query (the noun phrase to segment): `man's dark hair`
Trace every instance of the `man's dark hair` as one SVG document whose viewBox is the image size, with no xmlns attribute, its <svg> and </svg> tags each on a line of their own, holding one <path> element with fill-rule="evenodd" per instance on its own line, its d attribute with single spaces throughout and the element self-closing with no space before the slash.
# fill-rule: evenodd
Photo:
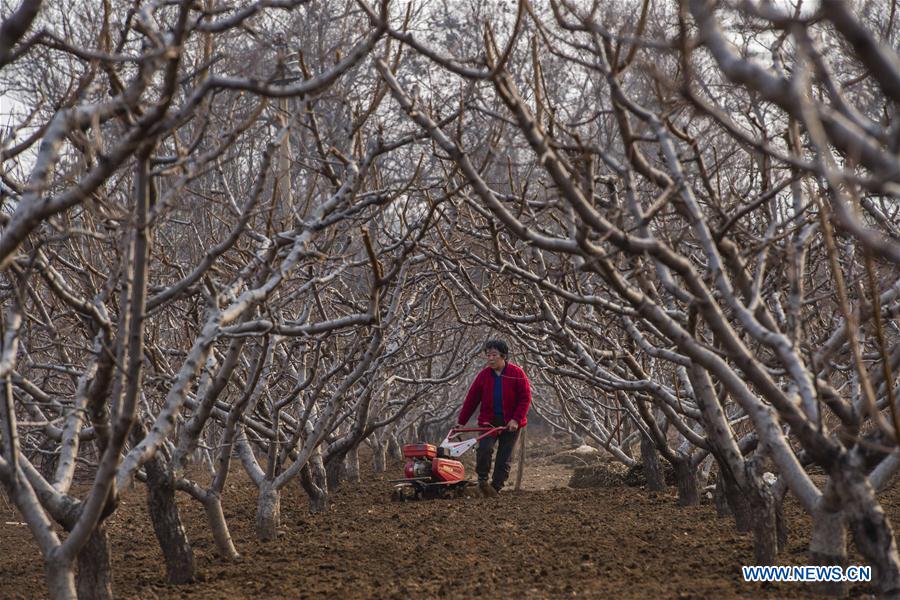
<svg viewBox="0 0 900 600">
<path fill-rule="evenodd" d="M 486 352 L 492 349 L 497 351 L 501 355 L 505 358 L 508 356 L 508 348 L 507 344 L 502 340 L 496 339 L 492 339 L 485 342 L 483 347 L 483 351 Z"/>
</svg>

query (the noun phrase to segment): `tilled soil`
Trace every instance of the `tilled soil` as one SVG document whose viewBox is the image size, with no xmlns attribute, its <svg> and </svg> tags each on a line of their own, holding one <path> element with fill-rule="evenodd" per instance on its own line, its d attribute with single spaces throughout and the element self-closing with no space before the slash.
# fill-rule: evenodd
<svg viewBox="0 0 900 600">
<path fill-rule="evenodd" d="M 164 564 L 145 511 L 143 489 L 131 492 L 110 522 L 116 597 L 123 598 L 480 598 L 809 598 L 810 592 L 803 584 L 749 584 L 740 579 L 740 565 L 753 564 L 750 536 L 736 533 L 731 519 L 717 518 L 713 506 L 678 508 L 674 493 L 652 495 L 638 488 L 571 489 L 564 486 L 570 473 L 565 466 L 548 465 L 529 467 L 522 492 L 505 492 L 497 499 L 469 498 L 400 503 L 389 501 L 389 480 L 400 472 L 368 476 L 361 484 L 345 484 L 336 494 L 330 512 L 309 516 L 305 497 L 296 485 L 287 490 L 282 500 L 282 526 L 276 542 L 260 543 L 254 537 L 255 490 L 243 474 L 235 472 L 222 500 L 241 558 L 231 564 L 218 559 L 199 504 L 180 496 L 181 511 L 194 547 L 199 576 L 194 584 L 171 586 L 164 583 Z M 39 553 L 24 526 L 13 524 L 19 517 L 0 495 L 0 598 L 30 598 L 46 596 Z M 790 506 L 791 542 L 781 559 L 782 564 L 805 564 L 809 524 L 794 506 Z M 884 506 L 896 524 L 900 507 L 890 500 Z M 852 588 L 855 597 L 866 593 L 865 587 Z"/>
</svg>

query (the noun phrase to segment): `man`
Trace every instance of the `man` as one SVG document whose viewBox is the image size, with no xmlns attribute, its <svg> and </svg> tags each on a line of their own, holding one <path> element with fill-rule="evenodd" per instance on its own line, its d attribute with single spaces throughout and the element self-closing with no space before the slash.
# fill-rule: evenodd
<svg viewBox="0 0 900 600">
<path fill-rule="evenodd" d="M 490 436 L 481 440 L 476 450 L 476 469 L 482 494 L 488 497 L 496 496 L 508 478 L 511 469 L 510 460 L 520 429 L 526 425 L 528 412 L 531 402 L 530 382 L 521 367 L 507 361 L 508 347 L 503 340 L 488 340 L 483 347 L 487 365 L 476 377 L 467 394 L 458 419 L 460 426 L 465 425 L 480 402 L 480 409 L 477 421 L 479 426 L 493 426 L 506 428 L 498 437 Z M 494 445 L 499 440 L 491 484 L 488 483 Z"/>
</svg>

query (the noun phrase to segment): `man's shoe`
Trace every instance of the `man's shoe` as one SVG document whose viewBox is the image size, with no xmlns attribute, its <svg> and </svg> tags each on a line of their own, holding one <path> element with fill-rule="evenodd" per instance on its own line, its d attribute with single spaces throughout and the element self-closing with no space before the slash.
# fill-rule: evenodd
<svg viewBox="0 0 900 600">
<path fill-rule="evenodd" d="M 490 484 L 485 480 L 481 480 L 478 485 L 483 497 L 488 498 L 492 498 L 497 496 L 498 494 L 497 490 Z"/>
</svg>

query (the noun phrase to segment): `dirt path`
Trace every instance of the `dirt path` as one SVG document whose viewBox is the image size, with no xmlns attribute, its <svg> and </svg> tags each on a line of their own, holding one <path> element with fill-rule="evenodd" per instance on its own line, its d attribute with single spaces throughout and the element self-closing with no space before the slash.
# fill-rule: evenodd
<svg viewBox="0 0 900 600">
<path fill-rule="evenodd" d="M 162 560 L 143 508 L 143 490 L 129 495 L 111 523 L 116 595 L 120 598 L 483 598 L 777 598 L 810 596 L 799 583 L 764 587 L 739 581 L 739 565 L 752 563 L 750 538 L 736 533 L 730 520 L 717 519 L 711 505 L 680 509 L 671 494 L 652 497 L 636 488 L 576 490 L 554 486 L 567 480 L 568 471 L 558 465 L 542 465 L 529 469 L 526 489 L 490 500 L 475 498 L 397 504 L 388 500 L 389 476 L 374 476 L 364 483 L 342 487 L 329 514 L 308 516 L 305 495 L 291 488 L 283 501 L 283 526 L 278 540 L 262 545 L 253 538 L 254 492 L 240 473 L 233 476 L 223 502 L 241 557 L 237 564 L 224 564 L 217 559 L 198 504 L 182 498 L 181 504 L 197 556 L 201 581 L 181 587 L 164 585 Z M 37 549 L 23 526 L 0 524 L 0 598 L 29 598 L 46 596 Z M 804 564 L 808 524 L 794 508 L 790 517 L 795 530 L 783 563 Z M 19 520 L 0 498 L 0 523 Z M 885 506 L 896 524 L 898 507 L 888 501 Z"/>
</svg>

